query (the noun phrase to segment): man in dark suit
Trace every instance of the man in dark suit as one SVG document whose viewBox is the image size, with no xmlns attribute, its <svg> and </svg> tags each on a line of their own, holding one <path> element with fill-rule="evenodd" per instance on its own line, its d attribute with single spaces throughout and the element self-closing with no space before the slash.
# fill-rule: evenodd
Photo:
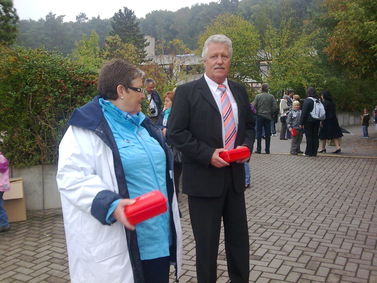
<svg viewBox="0 0 377 283">
<path fill-rule="evenodd" d="M 171 143 L 183 153 L 183 192 L 188 194 L 189 209 L 192 227 L 196 244 L 196 263 L 198 283 L 211 283 L 216 282 L 217 260 L 221 223 L 223 218 L 225 237 L 225 245 L 229 276 L 232 283 L 247 283 L 249 279 L 249 239 L 244 195 L 245 185 L 244 160 L 229 164 L 219 157 L 220 152 L 230 149 L 245 146 L 252 148 L 255 137 L 254 122 L 250 108 L 247 94 L 244 87 L 227 79 L 230 68 L 232 52 L 232 41 L 224 35 L 212 35 L 205 42 L 202 55 L 206 74 L 200 79 L 177 87 L 171 114 L 169 118 L 168 137 Z"/>
<path fill-rule="evenodd" d="M 146 91 L 146 98 L 148 105 L 148 116 L 154 124 L 156 124 L 162 112 L 163 106 L 163 105 L 162 101 L 158 93 L 155 88 L 156 86 L 156 82 L 152 79 L 151 78 L 147 78 L 144 82 L 144 86 Z"/>
</svg>

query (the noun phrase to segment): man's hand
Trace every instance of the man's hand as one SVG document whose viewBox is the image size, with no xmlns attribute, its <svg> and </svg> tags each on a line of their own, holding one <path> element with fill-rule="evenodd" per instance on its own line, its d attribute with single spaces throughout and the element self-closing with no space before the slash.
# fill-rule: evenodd
<svg viewBox="0 0 377 283">
<path fill-rule="evenodd" d="M 236 161 L 236 163 L 244 163 L 248 161 L 250 159 L 248 158 L 244 158 L 246 159 Z M 237 150 L 239 148 L 248 148 L 245 146 L 237 146 Z M 251 152 L 250 153 L 251 155 Z"/>
<path fill-rule="evenodd" d="M 219 148 L 221 149 L 215 149 L 215 150 L 211 158 L 210 163 L 212 165 L 215 167 L 220 168 L 224 167 L 229 166 L 229 163 L 228 163 L 222 159 L 219 155 L 220 152 L 227 151 L 223 148 Z"/>
<path fill-rule="evenodd" d="M 133 204 L 135 201 L 136 200 L 128 199 L 121 199 L 118 204 L 118 205 L 114 211 L 113 213 L 113 217 L 119 222 L 123 224 L 127 229 L 131 230 L 135 230 L 135 226 L 130 224 L 127 219 L 124 213 L 124 208 L 125 206 Z"/>
</svg>

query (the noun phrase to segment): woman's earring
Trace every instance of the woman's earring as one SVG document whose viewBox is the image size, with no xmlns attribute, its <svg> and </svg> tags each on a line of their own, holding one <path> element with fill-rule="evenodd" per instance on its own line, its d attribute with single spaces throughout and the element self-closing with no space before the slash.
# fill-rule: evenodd
<svg viewBox="0 0 377 283">
<path fill-rule="evenodd" d="M 123 101 L 124 97 L 123 96 L 120 97 Z"/>
</svg>

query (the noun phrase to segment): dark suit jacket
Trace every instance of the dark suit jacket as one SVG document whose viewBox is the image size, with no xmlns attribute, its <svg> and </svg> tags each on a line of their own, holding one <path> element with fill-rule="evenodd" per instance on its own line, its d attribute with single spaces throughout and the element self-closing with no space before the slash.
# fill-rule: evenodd
<svg viewBox="0 0 377 283">
<path fill-rule="evenodd" d="M 201 79 L 179 86 L 176 91 L 171 113 L 168 122 L 168 138 L 170 143 L 183 153 L 183 192 L 191 196 L 206 197 L 220 197 L 225 190 L 224 171 L 229 168 L 216 168 L 210 164 L 211 157 L 216 148 L 223 148 L 222 129 L 222 118 L 219 109 L 203 76 Z M 248 96 L 244 87 L 239 84 L 228 80 L 229 86 L 238 106 L 238 129 L 235 147 L 239 145 L 244 145 L 252 149 L 253 144 L 255 137 L 255 121 L 250 109 Z M 244 185 L 244 165 L 241 163 L 231 163 L 233 185 L 235 192 L 242 192 L 245 190 Z"/>
</svg>

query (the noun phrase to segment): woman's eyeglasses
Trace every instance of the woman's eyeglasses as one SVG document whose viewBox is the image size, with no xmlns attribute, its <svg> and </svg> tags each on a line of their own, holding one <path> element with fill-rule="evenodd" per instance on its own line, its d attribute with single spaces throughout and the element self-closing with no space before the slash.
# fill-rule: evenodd
<svg viewBox="0 0 377 283">
<path fill-rule="evenodd" d="M 142 88 L 137 88 L 129 86 L 127 88 L 137 92 L 142 93 L 144 92 L 144 89 Z"/>
</svg>

